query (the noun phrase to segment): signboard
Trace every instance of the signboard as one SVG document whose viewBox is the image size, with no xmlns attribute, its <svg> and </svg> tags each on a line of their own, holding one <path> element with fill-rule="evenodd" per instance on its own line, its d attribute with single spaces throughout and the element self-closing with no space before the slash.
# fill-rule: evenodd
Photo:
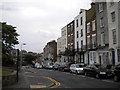
<svg viewBox="0 0 120 90">
<path fill-rule="evenodd" d="M 11 55 L 13 56 L 17 56 L 17 51 L 18 50 L 14 49 L 12 50 L 11 51 Z"/>
</svg>

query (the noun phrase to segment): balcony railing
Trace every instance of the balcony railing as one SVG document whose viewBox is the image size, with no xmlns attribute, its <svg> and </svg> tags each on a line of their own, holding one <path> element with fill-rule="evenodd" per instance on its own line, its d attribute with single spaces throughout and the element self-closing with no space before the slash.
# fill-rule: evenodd
<svg viewBox="0 0 120 90">
<path fill-rule="evenodd" d="M 75 49 L 75 52 L 82 52 L 86 51 L 86 45 L 84 45 L 80 48 Z"/>
<path fill-rule="evenodd" d="M 96 49 L 97 49 L 97 44 L 88 44 L 87 46 L 87 50 Z"/>
</svg>

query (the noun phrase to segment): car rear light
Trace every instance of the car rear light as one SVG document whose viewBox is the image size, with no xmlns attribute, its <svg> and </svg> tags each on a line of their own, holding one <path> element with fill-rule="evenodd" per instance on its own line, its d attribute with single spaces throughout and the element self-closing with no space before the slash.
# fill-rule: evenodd
<svg viewBox="0 0 120 90">
<path fill-rule="evenodd" d="M 64 68 L 69 68 L 71 66 L 64 66 Z"/>
</svg>

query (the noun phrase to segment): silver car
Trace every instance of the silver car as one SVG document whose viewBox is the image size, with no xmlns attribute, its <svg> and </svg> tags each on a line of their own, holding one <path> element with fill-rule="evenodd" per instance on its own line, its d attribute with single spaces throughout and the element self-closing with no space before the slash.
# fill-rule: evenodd
<svg viewBox="0 0 120 90">
<path fill-rule="evenodd" d="M 71 64 L 70 68 L 70 72 L 72 72 L 78 74 L 83 74 L 83 67 L 85 67 L 85 65 L 83 64 Z"/>
</svg>

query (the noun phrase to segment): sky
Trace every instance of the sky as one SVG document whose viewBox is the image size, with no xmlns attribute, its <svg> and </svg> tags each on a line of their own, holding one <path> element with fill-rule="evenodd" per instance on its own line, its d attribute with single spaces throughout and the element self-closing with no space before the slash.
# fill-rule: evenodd
<svg viewBox="0 0 120 90">
<path fill-rule="evenodd" d="M 1 20 L 0 21 L 5 22 L 7 22 L 7 24 L 15 26 L 18 34 L 20 34 L 20 36 L 18 38 L 20 44 L 15 46 L 16 48 L 21 49 L 21 45 L 22 45 L 22 50 L 23 49 L 29 51 L 40 53 L 44 50 L 43 49 L 47 43 L 48 42 L 52 40 L 56 40 L 57 42 L 57 38 L 61 36 L 61 28 L 62 28 L 74 19 L 79 13 L 80 9 L 88 9 L 92 6 L 90 6 L 91 0 L 2 0 L 0 4 L 0 13 L 2 13 L 0 17 Z M 26 43 L 26 45 L 23 45 L 22 44 L 22 43 Z"/>
</svg>

